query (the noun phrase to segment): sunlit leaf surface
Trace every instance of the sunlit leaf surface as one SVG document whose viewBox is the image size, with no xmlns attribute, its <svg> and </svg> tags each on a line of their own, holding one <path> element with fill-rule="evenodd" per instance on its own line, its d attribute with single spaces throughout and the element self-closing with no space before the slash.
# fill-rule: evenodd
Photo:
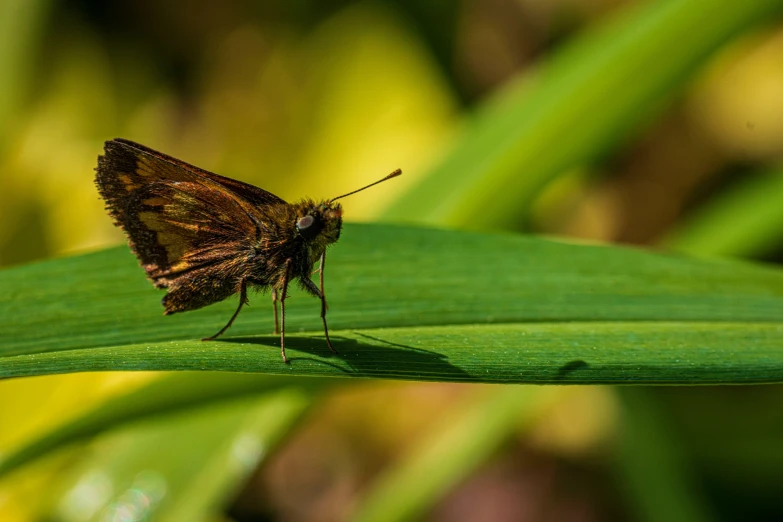
<svg viewBox="0 0 783 522">
<path fill-rule="evenodd" d="M 742 383 L 783 381 L 783 274 L 768 267 L 725 261 L 695 260 L 625 248 L 572 244 L 514 235 L 493 235 L 386 226 L 347 226 L 342 240 L 331 252 L 326 274 L 330 324 L 339 357 L 328 351 L 320 331 L 319 302 L 296 291 L 290 297 L 288 352 L 291 364 L 281 362 L 277 337 L 271 335 L 271 305 L 267 296 L 255 296 L 226 336 L 216 343 L 198 340 L 222 327 L 237 304 L 233 300 L 188 313 L 163 318 L 159 302 L 162 293 L 151 288 L 126 247 L 7 270 L 1 273 L 0 329 L 4 336 L 0 355 L 0 376 L 17 376 L 100 370 L 215 370 L 295 375 L 521 383 Z"/>
</svg>

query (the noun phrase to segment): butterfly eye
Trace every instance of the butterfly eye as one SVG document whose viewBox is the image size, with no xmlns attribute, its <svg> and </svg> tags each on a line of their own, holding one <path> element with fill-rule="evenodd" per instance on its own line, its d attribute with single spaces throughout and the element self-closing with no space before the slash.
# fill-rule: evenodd
<svg viewBox="0 0 783 522">
<path fill-rule="evenodd" d="M 306 215 L 298 220 L 296 223 L 296 227 L 298 232 L 304 239 L 309 240 L 313 239 L 318 236 L 324 227 L 324 223 L 318 216 Z"/>
<path fill-rule="evenodd" d="M 296 223 L 296 228 L 300 231 L 307 229 L 313 224 L 315 220 L 313 216 L 308 215 L 299 219 Z"/>
</svg>

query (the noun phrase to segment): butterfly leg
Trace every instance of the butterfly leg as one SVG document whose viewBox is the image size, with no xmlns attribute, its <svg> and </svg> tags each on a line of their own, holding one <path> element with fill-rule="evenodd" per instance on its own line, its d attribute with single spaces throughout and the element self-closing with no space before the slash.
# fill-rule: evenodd
<svg viewBox="0 0 783 522">
<path fill-rule="evenodd" d="M 324 279 L 325 257 L 326 252 L 324 251 L 320 259 L 319 268 L 320 297 L 321 301 L 321 316 L 323 323 L 325 335 L 328 347 L 333 353 L 338 354 L 338 353 L 333 347 L 329 338 L 328 329 L 326 318 L 327 304 L 324 291 Z"/>
<path fill-rule="evenodd" d="M 271 295 L 273 304 L 274 314 L 274 334 L 279 334 L 279 327 L 278 308 L 278 304 L 277 293 L 276 289 L 272 289 Z"/>
<path fill-rule="evenodd" d="M 239 304 L 236 310 L 228 322 L 219 332 L 214 335 L 210 337 L 203 338 L 202 341 L 207 341 L 214 340 L 225 332 L 232 324 L 238 315 L 243 306 L 248 303 L 247 292 L 247 285 L 246 280 L 241 281 L 240 297 Z"/>
<path fill-rule="evenodd" d="M 280 341 L 281 347 L 281 352 L 284 363 L 288 362 L 285 352 L 285 301 L 287 297 L 288 284 L 290 279 L 292 261 L 290 258 L 285 261 L 285 270 L 283 280 L 282 291 L 280 296 L 281 310 L 281 329 L 280 333 L 281 337 Z"/>
<path fill-rule="evenodd" d="M 325 335 L 328 346 L 332 352 L 339 355 L 339 354 L 333 347 L 330 340 L 326 318 L 327 305 L 324 292 L 323 271 L 325 263 L 325 252 L 321 257 L 319 269 L 315 271 L 320 271 L 320 289 L 310 278 L 300 278 L 306 290 L 321 300 L 321 317 L 323 322 Z"/>
</svg>

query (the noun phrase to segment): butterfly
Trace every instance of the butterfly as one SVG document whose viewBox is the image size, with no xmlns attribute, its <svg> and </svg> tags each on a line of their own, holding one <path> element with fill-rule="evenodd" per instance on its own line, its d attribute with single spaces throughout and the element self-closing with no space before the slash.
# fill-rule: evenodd
<svg viewBox="0 0 783 522">
<path fill-rule="evenodd" d="M 99 156 L 95 182 L 109 214 L 126 235 L 130 246 L 153 285 L 168 290 L 162 301 L 166 315 L 198 309 L 239 293 L 239 304 L 226 325 L 215 334 L 202 340 L 215 340 L 231 326 L 248 299 L 248 289 L 271 290 L 274 313 L 274 333 L 279 334 L 283 362 L 288 362 L 285 351 L 285 307 L 290 282 L 296 280 L 301 288 L 321 300 L 321 313 L 327 345 L 333 353 L 337 353 L 330 341 L 326 319 L 327 304 L 324 289 L 324 272 L 327 247 L 340 239 L 343 209 L 337 200 L 400 175 L 400 169 L 369 185 L 335 198 L 318 201 L 307 198 L 292 204 L 258 187 L 209 172 L 130 140 L 115 139 L 105 142 L 103 155 Z M 318 286 L 310 277 L 316 272 L 320 274 Z M 278 301 L 282 310 L 278 319 Z"/>
</svg>

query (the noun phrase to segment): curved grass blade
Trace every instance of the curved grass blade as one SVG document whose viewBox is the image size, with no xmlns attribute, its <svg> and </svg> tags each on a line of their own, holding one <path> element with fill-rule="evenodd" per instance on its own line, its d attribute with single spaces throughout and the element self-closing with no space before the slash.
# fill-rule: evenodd
<svg viewBox="0 0 783 522">
<path fill-rule="evenodd" d="M 351 518 L 352 522 L 390 522 L 420 519 L 447 492 L 493 455 L 510 437 L 521 429 L 529 429 L 535 422 L 562 393 L 558 389 L 511 386 L 490 388 L 470 397 L 466 404 L 460 403 L 445 415 L 434 432 L 424 436 L 400 462 L 385 470 L 372 486 Z"/>
<path fill-rule="evenodd" d="M 595 161 L 642 124 L 649 120 L 698 69 L 711 54 L 736 35 L 781 14 L 783 7 L 778 0 L 756 0 L 716 3 L 703 0 L 658 0 L 628 6 L 612 17 L 570 41 L 544 64 L 534 80 L 509 86 L 502 94 L 481 107 L 451 152 L 423 181 L 415 186 L 387 210 L 386 219 L 465 228 L 514 228 L 524 217 L 523 213 L 543 186 L 561 174 Z"/>
<path fill-rule="evenodd" d="M 772 253 L 783 244 L 783 207 L 780 203 L 783 199 L 783 166 L 769 172 L 740 182 L 734 187 L 712 199 L 663 240 L 663 245 L 680 251 L 693 254 L 747 257 L 760 256 Z"/>
<path fill-rule="evenodd" d="M 276 446 L 309 408 L 311 397 L 304 390 L 289 389 L 267 394 L 261 397 L 245 397 L 161 417 L 149 418 L 107 433 L 82 451 L 78 461 L 60 476 L 44 520 L 118 520 L 132 513 L 136 520 L 187 521 L 210 520 L 221 511 L 260 462 L 273 451 Z"/>
<path fill-rule="evenodd" d="M 652 522 L 664 520 L 685 520 L 695 522 L 711 522 L 719 520 L 707 501 L 695 473 L 679 446 L 676 437 L 671 431 L 671 425 L 653 390 L 641 387 L 627 388 L 617 390 L 623 406 L 623 425 L 616 462 L 621 480 L 618 481 L 630 508 L 635 512 L 635 519 L 645 522 Z"/>
<path fill-rule="evenodd" d="M 0 477 L 59 447 L 97 435 L 105 430 L 151 418 L 168 416 L 175 413 L 191 410 L 255 395 L 261 395 L 289 388 L 296 388 L 312 394 L 331 386 L 335 382 L 328 379 L 310 379 L 302 378 L 292 381 L 288 378 L 249 374 L 205 373 L 188 373 L 170 374 L 129 393 L 109 399 L 95 408 L 67 421 L 36 439 L 28 441 L 25 445 L 0 456 Z"/>
</svg>

